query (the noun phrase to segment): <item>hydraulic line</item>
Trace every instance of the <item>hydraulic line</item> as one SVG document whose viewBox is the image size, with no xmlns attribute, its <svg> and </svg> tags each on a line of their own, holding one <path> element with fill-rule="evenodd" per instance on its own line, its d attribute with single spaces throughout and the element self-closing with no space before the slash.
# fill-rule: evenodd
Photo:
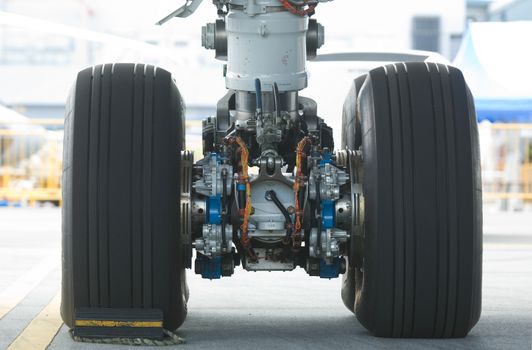
<svg viewBox="0 0 532 350">
<path fill-rule="evenodd" d="M 273 201 L 285 218 L 287 231 L 286 234 L 285 241 L 288 242 L 291 237 L 293 229 L 293 224 L 289 213 L 287 209 L 286 209 L 278 198 L 276 193 L 274 190 L 270 190 L 266 192 L 266 199 L 269 200 Z"/>
<path fill-rule="evenodd" d="M 249 181 L 248 166 L 249 152 L 243 140 L 237 136 L 230 136 L 225 139 L 225 142 L 229 144 L 235 144 L 239 146 L 241 159 L 241 172 L 239 178 L 239 183 L 245 185 L 246 191 L 246 201 L 243 213 L 243 221 L 241 227 L 241 243 L 251 260 L 256 260 L 257 258 L 252 248 L 248 234 L 249 219 L 252 211 L 251 192 L 251 186 Z"/>
<path fill-rule="evenodd" d="M 280 109 L 279 102 L 279 91 L 277 83 L 274 83 L 272 89 L 274 103 L 274 107 L 275 115 L 277 118 L 277 120 L 280 116 L 280 114 L 279 107 Z"/>
<path fill-rule="evenodd" d="M 255 79 L 255 83 L 256 101 L 256 105 L 257 113 L 258 115 L 262 114 L 263 103 L 262 102 L 262 95 L 261 82 L 259 78 Z"/>
<path fill-rule="evenodd" d="M 302 168 L 302 159 L 305 155 L 304 150 L 307 144 L 311 144 L 312 141 L 310 137 L 306 136 L 298 143 L 296 151 L 296 174 L 293 189 L 295 197 L 295 219 L 293 239 L 294 247 L 297 251 L 301 244 L 301 217 L 302 211 L 300 205 L 299 194 L 301 186 L 305 184 L 305 180 Z"/>
</svg>

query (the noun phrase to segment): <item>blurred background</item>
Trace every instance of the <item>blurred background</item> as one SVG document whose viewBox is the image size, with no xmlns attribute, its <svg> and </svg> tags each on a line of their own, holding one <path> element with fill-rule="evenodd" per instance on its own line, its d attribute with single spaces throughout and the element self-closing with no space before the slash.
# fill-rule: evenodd
<svg viewBox="0 0 532 350">
<path fill-rule="evenodd" d="M 319 115 L 334 128 L 336 142 L 339 147 L 343 103 L 353 79 L 384 62 L 353 62 L 354 52 L 387 52 L 423 55 L 461 68 L 474 95 L 479 124 L 484 194 L 483 316 L 469 337 L 443 342 L 429 340 L 401 341 L 369 337 L 339 299 L 339 281 L 311 279 L 300 269 L 290 274 L 274 273 L 258 276 L 239 269 L 236 276 L 213 284 L 188 271 L 191 293 L 189 318 L 180 331 L 194 349 L 250 348 L 250 339 L 263 339 L 252 346 L 275 348 L 329 348 L 333 345 L 357 344 L 357 348 L 446 349 L 532 349 L 532 52 L 532 0 L 337 0 L 318 6 L 316 18 L 325 28 L 325 44 L 318 54 L 347 53 L 341 61 L 316 60 L 308 63 L 309 85 L 301 94 L 317 100 Z M 28 349 L 28 338 L 34 349 L 89 349 L 90 345 L 73 344 L 66 326 L 62 327 L 58 309 L 60 280 L 62 143 L 65 101 L 78 71 L 91 65 L 113 62 L 141 62 L 155 64 L 172 72 L 187 105 L 187 147 L 201 158 L 201 120 L 215 113 L 216 102 L 225 94 L 222 63 L 201 46 L 201 27 L 216 19 L 216 8 L 206 0 L 195 14 L 186 19 L 175 19 L 161 27 L 153 24 L 183 4 L 184 0 L 0 0 L 0 349 Z M 234 303 L 235 295 L 241 296 L 237 308 Z"/>
<path fill-rule="evenodd" d="M 26 207 L 59 206 L 61 202 L 60 186 L 64 108 L 66 97 L 78 71 L 94 64 L 110 62 L 143 62 L 155 64 L 172 71 L 187 104 L 187 145 L 196 152 L 196 159 L 201 153 L 201 119 L 214 114 L 216 102 L 226 93 L 222 71 L 223 63 L 214 59 L 214 53 L 201 48 L 201 26 L 215 19 L 215 9 L 208 1 L 190 18 L 171 21 L 162 27 L 153 24 L 181 5 L 183 0 L 0 0 L 0 207 Z M 475 97 L 479 123 L 483 173 L 485 211 L 528 213 L 532 211 L 532 71 L 532 0 L 418 0 L 384 1 L 338 0 L 318 7 L 316 18 L 326 27 L 326 43 L 319 53 L 342 53 L 358 51 L 376 51 L 409 52 L 413 50 L 432 51 L 435 60 L 450 63 L 462 69 Z M 343 101 L 353 78 L 381 63 L 343 62 L 309 62 L 310 87 L 301 93 L 317 100 L 320 114 L 335 130 L 338 145 Z"/>
</svg>

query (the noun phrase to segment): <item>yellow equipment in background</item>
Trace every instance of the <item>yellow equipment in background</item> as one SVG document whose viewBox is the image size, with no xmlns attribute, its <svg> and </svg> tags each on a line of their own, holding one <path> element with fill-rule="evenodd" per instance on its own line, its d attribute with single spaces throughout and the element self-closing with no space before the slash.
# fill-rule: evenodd
<svg viewBox="0 0 532 350">
<path fill-rule="evenodd" d="M 63 137 L 63 119 L 30 119 L 22 121 L 7 122 L 3 120 L 0 124 L 0 206 L 35 206 L 47 203 L 55 205 L 61 205 L 61 180 Z M 186 121 L 186 131 L 192 135 L 187 138 L 190 143 L 186 148 L 194 150 L 201 150 L 201 121 Z M 194 136 L 199 133 L 199 137 Z"/>
<path fill-rule="evenodd" d="M 57 130 L 62 128 L 63 119 L 38 119 L 21 122 L 8 123 L 4 121 L 0 126 L 0 200 L 5 205 L 13 205 L 34 206 L 38 203 L 49 203 L 60 205 L 61 201 L 61 191 L 60 186 L 62 158 L 62 146 L 63 130 Z M 56 130 L 50 130 L 45 127 L 54 127 Z"/>
<path fill-rule="evenodd" d="M 0 126 L 0 204 L 9 205 L 35 206 L 44 203 L 61 204 L 61 184 L 63 119 L 32 119 L 30 123 L 41 128 L 30 129 L 26 128 L 6 127 L 7 123 L 3 122 Z M 482 171 L 485 203 L 506 207 L 506 202 L 512 201 L 520 206 L 532 203 L 532 124 L 499 124 L 481 123 L 479 127 L 482 158 Z M 202 126 L 199 121 L 186 121 L 188 149 L 201 150 L 201 136 L 197 135 Z M 31 141 L 40 138 L 40 143 Z"/>
<path fill-rule="evenodd" d="M 501 205 L 500 209 L 515 210 L 532 203 L 532 124 L 480 123 L 479 130 L 481 151 L 484 200 L 486 204 L 497 204 Z M 513 203 L 508 207 L 509 202 Z"/>
</svg>

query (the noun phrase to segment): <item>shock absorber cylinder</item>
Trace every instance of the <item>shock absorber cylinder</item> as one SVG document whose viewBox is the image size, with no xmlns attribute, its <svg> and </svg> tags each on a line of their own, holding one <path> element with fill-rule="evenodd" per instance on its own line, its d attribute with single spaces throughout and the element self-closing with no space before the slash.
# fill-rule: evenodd
<svg viewBox="0 0 532 350">
<path fill-rule="evenodd" d="M 278 84 L 280 92 L 289 91 L 298 91 L 307 87 L 307 75 L 305 64 L 307 56 L 306 51 L 306 38 L 308 27 L 308 17 L 297 16 L 284 9 L 281 2 L 277 0 L 232 0 L 229 6 L 229 12 L 226 17 L 227 53 L 228 60 L 226 79 L 226 87 L 233 90 L 255 92 L 255 78 L 261 79 L 263 91 L 271 91 L 274 83 Z"/>
</svg>

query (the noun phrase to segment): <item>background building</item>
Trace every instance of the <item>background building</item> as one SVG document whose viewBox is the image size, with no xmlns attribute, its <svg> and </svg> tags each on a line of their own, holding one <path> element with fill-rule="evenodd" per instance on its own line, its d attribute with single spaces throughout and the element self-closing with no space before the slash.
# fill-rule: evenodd
<svg viewBox="0 0 532 350">
<path fill-rule="evenodd" d="M 494 2 L 490 5 L 489 12 L 489 21 L 521 21 L 525 20 L 529 21 L 532 20 L 532 0 L 506 0 L 502 1 L 498 1 Z"/>
<path fill-rule="evenodd" d="M 154 26 L 155 22 L 183 4 L 185 0 L 0 0 L 0 103 L 28 118 L 28 123 L 40 123 L 46 130 L 58 130 L 58 134 L 48 134 L 39 140 L 46 140 L 39 149 L 31 149 L 25 135 L 12 136 L 12 131 L 2 131 L 4 121 L 0 120 L 0 189 L 0 201 L 3 188 L 40 188 L 59 183 L 60 172 L 56 171 L 52 183 L 48 163 L 61 164 L 61 132 L 65 101 L 77 72 L 91 65 L 108 62 L 142 62 L 156 64 L 172 71 L 187 105 L 187 147 L 201 153 L 201 119 L 214 114 L 217 100 L 225 94 L 223 63 L 214 59 L 214 53 L 201 48 L 201 27 L 215 19 L 215 8 L 206 0 L 194 15 L 186 19 L 175 19 L 162 26 Z M 325 26 L 326 34 L 325 46 L 318 53 L 373 52 L 405 52 L 409 50 L 426 50 L 439 53 L 438 60 L 445 63 L 452 62 L 462 68 L 475 95 L 480 119 L 497 123 L 504 121 L 514 123 L 514 128 L 486 126 L 484 141 L 485 154 L 498 156 L 484 159 L 485 179 L 491 182 L 488 187 L 497 201 L 501 197 L 498 193 L 521 193 L 515 208 L 523 207 L 523 197 L 532 204 L 532 138 L 528 132 L 518 131 L 531 113 L 531 100 L 523 66 L 529 61 L 530 51 L 526 45 L 529 29 L 520 29 L 520 24 L 505 26 L 469 26 L 467 21 L 524 20 L 532 16 L 531 0 L 451 0 L 444 2 L 438 0 L 372 1 L 336 0 L 331 4 L 319 5 L 316 18 Z M 336 141 L 340 140 L 340 122 L 344 98 L 354 78 L 382 62 L 312 62 L 308 64 L 309 87 L 300 93 L 318 101 L 318 113 L 334 128 Z M 60 197 L 56 184 L 56 198 Z M 513 133 L 521 133 L 518 139 Z"/>
<path fill-rule="evenodd" d="M 90 0 L 0 0 L 0 10 L 34 19 L 48 21 L 44 24 L 14 19 L 19 25 L 2 24 L 0 18 L 0 76 L 3 82 L 0 86 L 0 102 L 31 117 L 44 118 L 62 117 L 65 97 L 77 71 L 84 67 L 103 62 L 120 61 L 141 61 L 159 64 L 175 72 L 187 101 L 191 118 L 200 119 L 213 110 L 216 101 L 224 92 L 223 78 L 218 79 L 208 86 L 197 84 L 201 76 L 211 77 L 214 73 L 221 77 L 222 65 L 213 58 L 213 54 L 201 48 L 200 35 L 201 26 L 213 21 L 215 10 L 210 3 L 203 4 L 197 13 L 185 20 L 174 20 L 162 27 L 153 25 L 158 19 L 181 5 L 182 1 L 156 0 L 150 2 L 137 0 Z M 326 44 L 322 52 L 340 52 L 360 50 L 381 51 L 427 50 L 439 52 L 451 59 L 456 52 L 465 26 L 465 0 L 451 0 L 444 3 L 437 0 L 411 0 L 406 7 L 405 2 L 336 0 L 333 6 L 320 6 L 317 18 L 326 28 Z M 98 32 L 164 47 L 167 51 L 167 57 L 150 54 L 150 47 L 141 48 L 130 42 L 98 37 Z M 62 30 L 47 24 L 61 24 L 69 26 Z M 95 31 L 92 35 L 75 29 Z"/>
<path fill-rule="evenodd" d="M 467 0 L 467 16 L 468 20 L 476 22 L 489 21 L 528 21 L 532 20 L 532 0 Z"/>
<path fill-rule="evenodd" d="M 489 9 L 491 4 L 493 0 L 467 0 L 467 21 L 479 22 L 488 21 L 490 16 L 489 13 L 490 13 Z"/>
</svg>

